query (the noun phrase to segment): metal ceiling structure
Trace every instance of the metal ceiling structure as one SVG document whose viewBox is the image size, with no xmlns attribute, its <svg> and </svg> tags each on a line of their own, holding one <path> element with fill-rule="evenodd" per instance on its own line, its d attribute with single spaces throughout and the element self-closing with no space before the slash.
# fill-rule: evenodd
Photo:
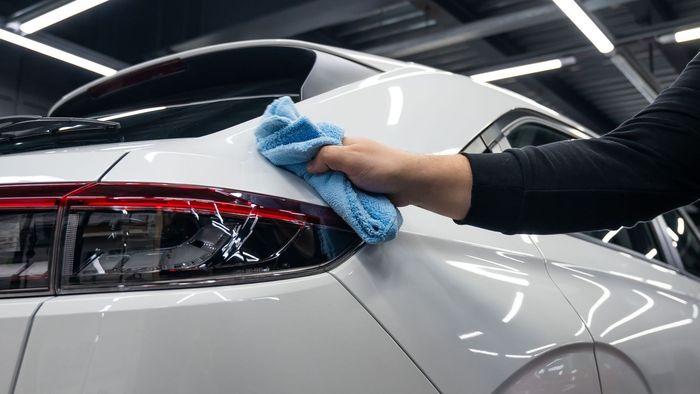
<svg viewBox="0 0 700 394">
<path fill-rule="evenodd" d="M 157 0 L 146 2 L 135 0 L 113 0 L 29 36 L 34 39 L 116 69 L 166 54 L 210 44 L 256 38 L 295 38 L 359 50 L 419 63 L 465 75 L 552 58 L 574 57 L 575 64 L 551 71 L 501 80 L 493 83 L 522 94 L 565 114 L 596 131 L 608 130 L 635 113 L 672 82 L 685 65 L 700 49 L 700 41 L 684 43 L 660 43 L 659 37 L 689 27 L 700 26 L 700 0 L 580 0 L 580 4 L 605 32 L 615 45 L 615 52 L 601 55 L 551 0 L 355 0 L 351 2 L 332 0 L 273 0 L 262 2 L 233 2 L 222 0 Z M 41 59 L 43 71 L 53 66 L 62 83 L 42 75 L 28 75 L 38 54 L 26 54 L 21 66 L 30 70 L 21 72 L 21 80 L 46 80 L 47 101 L 63 88 L 67 91 L 95 77 L 93 73 L 68 67 L 52 60 Z M 0 25 L 8 28 L 69 2 L 65 0 L 0 0 Z M 13 59 L 19 49 L 0 43 L 0 58 Z M 0 100 L 3 93 L 0 79 Z"/>
</svg>

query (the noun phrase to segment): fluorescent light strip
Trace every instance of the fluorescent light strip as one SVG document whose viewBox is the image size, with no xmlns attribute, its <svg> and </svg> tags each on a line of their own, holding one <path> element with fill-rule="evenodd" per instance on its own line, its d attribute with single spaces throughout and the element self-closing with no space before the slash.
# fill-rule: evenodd
<svg viewBox="0 0 700 394">
<path fill-rule="evenodd" d="M 19 29 L 26 34 L 30 34 L 52 25 L 63 20 L 108 1 L 109 0 L 76 0 L 48 12 L 21 24 Z"/>
<path fill-rule="evenodd" d="M 54 58 L 102 75 L 107 76 L 114 74 L 116 70 L 64 51 L 50 46 L 4 30 L 0 28 L 0 39 L 25 48 Z"/>
<path fill-rule="evenodd" d="M 594 45 L 600 52 L 606 54 L 611 52 L 615 49 L 612 43 L 602 31 L 578 4 L 575 0 L 552 0 L 562 11 Z"/>
<path fill-rule="evenodd" d="M 700 27 L 689 29 L 674 33 L 674 38 L 677 43 L 685 42 L 700 39 Z"/>
<path fill-rule="evenodd" d="M 518 66 L 482 73 L 471 75 L 470 78 L 477 82 L 487 82 L 504 79 L 530 74 L 557 69 L 561 68 L 563 64 L 562 59 L 553 59 L 550 60 Z"/>
</svg>

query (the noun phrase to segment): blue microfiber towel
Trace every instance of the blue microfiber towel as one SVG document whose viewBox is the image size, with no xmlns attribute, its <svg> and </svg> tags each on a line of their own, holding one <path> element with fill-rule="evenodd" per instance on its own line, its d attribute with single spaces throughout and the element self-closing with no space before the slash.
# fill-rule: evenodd
<svg viewBox="0 0 700 394">
<path fill-rule="evenodd" d="M 399 212 L 386 196 L 367 192 L 357 189 L 342 172 L 331 171 L 316 175 L 309 173 L 306 168 L 307 163 L 312 160 L 323 145 L 342 145 L 343 129 L 329 123 L 314 123 L 305 116 L 300 116 L 289 96 L 277 99 L 268 106 L 262 117 L 262 122 L 256 132 L 257 147 L 261 154 L 274 164 L 282 167 L 302 178 L 314 188 L 335 212 L 339 214 L 356 232 L 366 243 L 374 244 L 394 239 L 403 220 Z"/>
</svg>

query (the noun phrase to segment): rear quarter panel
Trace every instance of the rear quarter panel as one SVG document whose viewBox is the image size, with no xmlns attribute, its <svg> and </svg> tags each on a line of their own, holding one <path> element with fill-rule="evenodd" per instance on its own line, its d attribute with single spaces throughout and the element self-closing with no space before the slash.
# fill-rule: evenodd
<svg viewBox="0 0 700 394">
<path fill-rule="evenodd" d="M 547 259 L 550 274 L 584 320 L 595 341 L 603 391 L 633 393 L 685 393 L 696 392 L 700 386 L 700 324 L 698 320 L 698 306 L 700 302 L 700 283 L 662 265 L 581 239 L 565 235 L 537 236 L 537 244 Z"/>
</svg>

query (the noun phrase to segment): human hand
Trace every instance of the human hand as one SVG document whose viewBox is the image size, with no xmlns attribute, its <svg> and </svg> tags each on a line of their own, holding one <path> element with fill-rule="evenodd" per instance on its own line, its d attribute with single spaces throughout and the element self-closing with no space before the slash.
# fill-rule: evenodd
<svg viewBox="0 0 700 394">
<path fill-rule="evenodd" d="M 368 139 L 345 137 L 341 146 L 329 145 L 321 148 L 315 159 L 308 164 L 307 168 L 310 173 L 317 174 L 332 170 L 343 172 L 354 185 L 366 191 L 385 194 L 396 206 L 415 205 L 455 219 L 463 219 L 469 208 L 471 188 L 471 171 L 467 158 L 461 155 L 438 156 L 434 155 L 421 155 L 394 149 Z"/>
</svg>

